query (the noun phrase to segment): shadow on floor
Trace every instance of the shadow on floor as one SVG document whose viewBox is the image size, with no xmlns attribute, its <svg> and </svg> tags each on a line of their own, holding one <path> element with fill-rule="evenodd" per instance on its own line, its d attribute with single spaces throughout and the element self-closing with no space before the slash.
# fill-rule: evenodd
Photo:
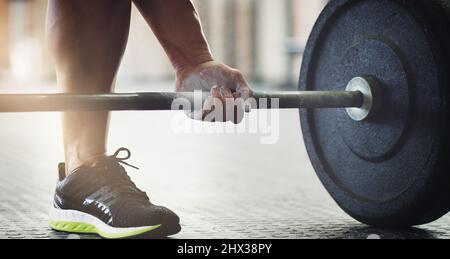
<svg viewBox="0 0 450 259">
<path fill-rule="evenodd" d="M 419 228 L 411 228 L 394 230 L 390 229 L 384 229 L 366 226 L 339 226 L 340 229 L 334 233 L 327 232 L 323 237 L 334 239 L 437 239 L 442 233 L 435 231 L 426 230 Z M 49 230 L 48 237 L 52 239 L 101 239 L 99 236 L 95 235 L 77 234 L 73 234 Z M 317 236 L 321 239 L 320 235 Z"/>
<path fill-rule="evenodd" d="M 436 231 L 425 230 L 420 228 L 414 227 L 403 229 L 385 229 L 366 226 L 351 226 L 347 228 L 343 228 L 340 234 L 334 237 L 340 239 L 435 239 L 442 234 Z"/>
</svg>

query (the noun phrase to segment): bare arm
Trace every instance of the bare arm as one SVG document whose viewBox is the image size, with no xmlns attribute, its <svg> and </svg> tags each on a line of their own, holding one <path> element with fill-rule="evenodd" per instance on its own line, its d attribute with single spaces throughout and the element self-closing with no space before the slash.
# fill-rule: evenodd
<svg viewBox="0 0 450 259">
<path fill-rule="evenodd" d="M 197 90 L 210 91 L 212 95 L 206 101 L 202 111 L 198 111 L 191 116 L 195 119 L 218 121 L 232 121 L 238 124 L 243 118 L 244 110 L 248 112 L 250 107 L 244 107 L 244 101 L 252 96 L 252 91 L 241 72 L 214 60 L 204 35 L 198 15 L 190 0 L 133 0 L 136 5 L 147 21 L 168 55 L 177 73 L 176 90 L 181 92 Z M 235 104 L 231 105 L 226 102 L 234 98 Z M 238 114 L 233 117 L 229 114 Z M 216 116 L 222 114 L 223 110 L 223 116 Z"/>
<path fill-rule="evenodd" d="M 134 0 L 135 4 L 143 15 L 167 53 L 175 69 L 179 70 L 185 67 L 192 67 L 213 60 L 208 44 L 204 36 L 198 15 L 191 1 L 189 0 Z"/>
</svg>

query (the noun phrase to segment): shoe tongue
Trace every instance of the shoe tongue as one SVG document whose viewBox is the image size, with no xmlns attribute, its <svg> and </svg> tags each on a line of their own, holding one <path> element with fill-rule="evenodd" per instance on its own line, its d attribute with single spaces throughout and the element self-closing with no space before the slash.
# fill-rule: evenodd
<svg viewBox="0 0 450 259">
<path fill-rule="evenodd" d="M 94 167 L 97 168 L 101 168 L 103 167 L 109 173 L 115 173 L 122 172 L 123 168 L 118 161 L 114 160 L 113 158 L 107 157 L 99 157 L 94 164 Z"/>
</svg>

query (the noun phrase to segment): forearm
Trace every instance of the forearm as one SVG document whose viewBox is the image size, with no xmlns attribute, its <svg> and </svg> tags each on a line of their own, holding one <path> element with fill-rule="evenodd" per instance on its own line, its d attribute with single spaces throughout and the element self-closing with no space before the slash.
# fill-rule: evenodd
<svg viewBox="0 0 450 259">
<path fill-rule="evenodd" d="M 134 2 L 145 18 L 168 55 L 175 69 L 178 70 L 188 67 L 194 66 L 205 62 L 213 60 L 208 44 L 204 36 L 198 15 L 191 1 L 189 0 L 133 0 Z"/>
</svg>

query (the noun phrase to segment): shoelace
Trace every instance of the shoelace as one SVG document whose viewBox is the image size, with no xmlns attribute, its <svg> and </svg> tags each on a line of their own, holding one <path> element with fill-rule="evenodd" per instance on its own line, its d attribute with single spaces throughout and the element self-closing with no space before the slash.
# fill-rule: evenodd
<svg viewBox="0 0 450 259">
<path fill-rule="evenodd" d="M 137 170 L 139 170 L 139 168 L 124 161 L 127 160 L 131 157 L 131 152 L 128 148 L 120 147 L 114 154 L 107 157 L 108 158 L 116 162 L 133 168 Z M 124 178 L 125 182 L 122 182 L 128 185 L 127 186 L 132 188 L 132 190 L 126 189 L 123 192 L 128 194 L 130 198 L 133 197 L 143 198 L 148 201 L 149 200 L 148 195 L 144 192 L 138 189 L 128 176 L 125 171 L 123 171 L 126 176 L 126 178 Z M 125 152 L 128 154 L 124 157 L 119 157 L 119 156 L 121 152 Z"/>
<path fill-rule="evenodd" d="M 124 161 L 127 160 L 131 157 L 131 153 L 129 149 L 122 147 L 118 149 L 113 155 L 107 157 L 117 162 L 122 164 L 133 168 L 137 170 L 139 170 L 139 168 Z M 125 157 L 119 157 L 119 154 L 122 152 L 126 152 L 127 154 L 127 156 Z"/>
</svg>

